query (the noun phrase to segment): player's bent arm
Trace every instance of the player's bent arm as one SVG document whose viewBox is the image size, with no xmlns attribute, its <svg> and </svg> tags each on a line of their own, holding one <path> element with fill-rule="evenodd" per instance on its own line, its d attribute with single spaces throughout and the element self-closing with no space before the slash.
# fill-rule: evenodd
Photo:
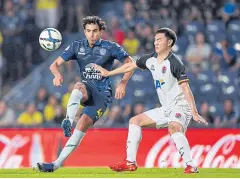
<svg viewBox="0 0 240 179">
<path fill-rule="evenodd" d="M 50 70 L 55 77 L 58 76 L 62 76 L 59 70 L 59 66 L 63 64 L 65 62 L 63 58 L 60 56 L 50 65 Z"/>
<path fill-rule="evenodd" d="M 112 76 L 125 73 L 135 70 L 137 68 L 138 68 L 135 62 L 131 61 L 133 62 L 129 62 L 124 64 L 120 67 L 108 72 L 107 76 Z"/>
<path fill-rule="evenodd" d="M 134 70 L 130 71 L 124 74 L 123 79 L 122 77 L 121 83 L 126 84 L 127 84 L 127 83 L 131 77 L 134 71 L 132 71 Z M 124 64 L 131 63 L 133 62 L 133 60 L 130 56 L 128 57 L 124 60 Z"/>
<path fill-rule="evenodd" d="M 180 84 L 180 85 L 184 94 L 186 99 L 190 106 L 192 111 L 192 114 L 196 114 L 198 113 L 195 102 L 194 97 L 190 88 L 189 85 L 188 81 L 185 81 Z"/>
</svg>

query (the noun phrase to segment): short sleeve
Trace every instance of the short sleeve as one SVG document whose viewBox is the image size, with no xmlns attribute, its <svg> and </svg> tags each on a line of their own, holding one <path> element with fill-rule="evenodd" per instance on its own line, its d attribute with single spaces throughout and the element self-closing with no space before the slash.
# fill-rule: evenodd
<svg viewBox="0 0 240 179">
<path fill-rule="evenodd" d="M 146 65 L 147 60 L 155 55 L 155 53 L 150 53 L 152 54 L 146 54 L 142 56 L 136 60 L 136 64 L 139 68 L 144 69 L 148 69 Z"/>
<path fill-rule="evenodd" d="M 179 58 L 174 55 L 171 59 L 169 59 L 170 62 L 172 75 L 177 79 L 179 84 L 186 81 L 189 81 L 189 79 L 186 73 L 185 67 L 183 63 Z"/>
<path fill-rule="evenodd" d="M 136 61 L 137 68 L 138 67 L 142 69 L 147 69 L 146 62 L 148 59 L 148 57 L 147 59 L 144 55 L 143 57 L 138 58 Z"/>
<path fill-rule="evenodd" d="M 123 63 L 125 59 L 126 58 L 130 55 L 120 46 L 116 43 L 113 43 L 112 46 L 112 56 L 116 59 Z"/>
<path fill-rule="evenodd" d="M 76 59 L 75 54 L 75 52 L 74 47 L 75 49 L 74 45 L 74 41 L 72 44 L 68 46 L 60 56 L 66 61 L 69 61 L 71 59 Z"/>
</svg>

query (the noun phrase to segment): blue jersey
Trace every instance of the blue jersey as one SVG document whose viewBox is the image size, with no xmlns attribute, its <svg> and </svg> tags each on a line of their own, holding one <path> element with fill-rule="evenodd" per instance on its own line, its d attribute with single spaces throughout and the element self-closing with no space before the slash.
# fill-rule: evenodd
<svg viewBox="0 0 240 179">
<path fill-rule="evenodd" d="M 111 81 L 109 77 L 102 77 L 97 70 L 92 67 L 91 64 L 94 63 L 108 70 L 112 70 L 114 59 L 120 60 L 118 61 L 123 62 L 125 58 L 129 56 L 129 54 L 121 47 L 117 44 L 113 42 L 101 39 L 96 42 L 93 47 L 90 47 L 86 38 L 82 40 L 74 41 L 71 45 L 67 47 L 63 53 L 62 52 L 61 56 L 65 61 L 72 60 L 76 60 L 79 66 L 82 81 L 98 89 L 112 89 Z"/>
</svg>

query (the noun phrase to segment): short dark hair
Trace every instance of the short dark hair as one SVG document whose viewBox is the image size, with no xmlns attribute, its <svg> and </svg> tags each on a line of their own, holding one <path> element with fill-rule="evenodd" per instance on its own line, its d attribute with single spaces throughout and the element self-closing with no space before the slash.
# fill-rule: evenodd
<svg viewBox="0 0 240 179">
<path fill-rule="evenodd" d="M 176 34 L 172 29 L 168 28 L 161 28 L 157 30 L 156 34 L 160 33 L 164 33 L 167 38 L 173 40 L 173 44 L 172 42 L 171 46 L 174 46 L 175 42 L 176 44 L 177 39 L 177 35 Z"/>
<path fill-rule="evenodd" d="M 82 22 L 83 28 L 85 29 L 87 24 L 96 24 L 98 25 L 100 30 L 105 30 L 106 28 L 106 24 L 100 17 L 96 16 L 88 16 L 84 18 L 83 17 Z"/>
</svg>

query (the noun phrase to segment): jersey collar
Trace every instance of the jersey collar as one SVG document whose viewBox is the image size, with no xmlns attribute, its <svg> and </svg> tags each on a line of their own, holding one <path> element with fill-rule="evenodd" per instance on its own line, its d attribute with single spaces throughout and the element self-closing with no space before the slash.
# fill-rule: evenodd
<svg viewBox="0 0 240 179">
<path fill-rule="evenodd" d="M 99 39 L 99 40 L 95 42 L 94 46 L 100 46 L 102 39 Z M 85 37 L 84 41 L 84 45 L 90 47 L 88 43 L 88 41 Z"/>
<path fill-rule="evenodd" d="M 101 43 L 102 39 L 99 39 L 99 40 L 95 42 L 94 46 L 99 46 Z"/>
<path fill-rule="evenodd" d="M 173 53 L 171 50 L 168 55 L 164 60 L 164 61 L 168 59 Z M 156 59 L 158 55 L 155 51 L 153 56 L 154 56 Z"/>
<path fill-rule="evenodd" d="M 167 60 L 173 53 L 171 50 L 168 55 L 164 60 Z"/>
</svg>

